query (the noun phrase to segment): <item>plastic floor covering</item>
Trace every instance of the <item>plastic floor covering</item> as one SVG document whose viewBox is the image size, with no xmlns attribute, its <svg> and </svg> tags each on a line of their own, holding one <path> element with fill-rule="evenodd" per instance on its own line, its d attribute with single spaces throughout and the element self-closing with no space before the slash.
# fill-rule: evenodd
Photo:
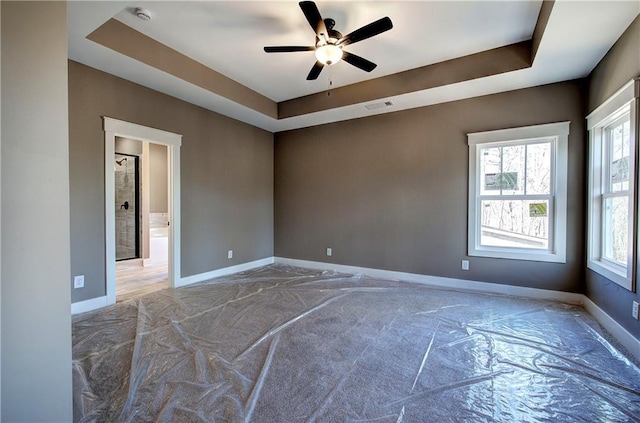
<svg viewBox="0 0 640 423">
<path fill-rule="evenodd" d="M 87 422 L 487 422 L 534 422 L 541 421 L 619 422 L 640 421 L 640 370 L 606 341 L 597 324 L 582 308 L 556 302 L 443 290 L 416 284 L 274 265 L 174 290 L 168 289 L 73 318 L 74 421 Z"/>
</svg>

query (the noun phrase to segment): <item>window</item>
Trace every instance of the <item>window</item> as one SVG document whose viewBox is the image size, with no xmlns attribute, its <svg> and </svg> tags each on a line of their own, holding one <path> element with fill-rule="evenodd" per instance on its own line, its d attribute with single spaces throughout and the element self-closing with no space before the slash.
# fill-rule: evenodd
<svg viewBox="0 0 640 423">
<path fill-rule="evenodd" d="M 588 267 L 629 290 L 633 289 L 633 277 L 636 245 L 634 211 L 636 206 L 635 181 L 637 177 L 636 162 L 636 141 L 634 89 L 634 81 L 632 81 L 587 117 L 590 147 L 589 168 L 589 194 Z"/>
<path fill-rule="evenodd" d="M 565 262 L 566 257 L 567 147 L 570 122 L 557 123 L 510 129 L 468 134 L 469 154 L 469 212 L 468 255 L 475 256 L 554 262 Z"/>
</svg>

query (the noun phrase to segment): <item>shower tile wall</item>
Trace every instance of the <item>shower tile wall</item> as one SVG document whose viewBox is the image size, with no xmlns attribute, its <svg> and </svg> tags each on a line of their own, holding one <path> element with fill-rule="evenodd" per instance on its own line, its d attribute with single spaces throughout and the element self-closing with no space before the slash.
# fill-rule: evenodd
<svg viewBox="0 0 640 423">
<path fill-rule="evenodd" d="M 115 196 L 116 252 L 116 260 L 128 259 L 137 257 L 136 244 L 136 220 L 135 177 L 135 158 L 130 156 L 124 156 L 116 155 L 116 161 L 122 161 L 120 165 L 115 164 Z M 126 200 L 129 204 L 128 210 L 122 207 Z M 120 160 L 126 158 L 125 162 Z"/>
</svg>

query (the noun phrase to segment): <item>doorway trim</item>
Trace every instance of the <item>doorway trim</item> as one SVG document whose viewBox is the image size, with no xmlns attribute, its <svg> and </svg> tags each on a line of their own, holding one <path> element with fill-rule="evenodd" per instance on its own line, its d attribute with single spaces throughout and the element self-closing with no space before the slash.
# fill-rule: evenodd
<svg viewBox="0 0 640 423">
<path fill-rule="evenodd" d="M 175 287 L 180 286 L 181 253 L 180 235 L 181 231 L 180 196 L 180 149 L 182 141 L 182 135 L 123 121 L 105 116 L 103 120 L 105 151 L 105 235 L 106 242 L 105 249 L 106 270 L 105 272 L 107 305 L 115 304 L 116 300 L 115 261 L 116 254 L 115 241 L 115 176 L 113 170 L 113 158 L 115 154 L 115 137 L 122 137 L 167 146 L 169 159 L 169 179 L 168 183 L 169 207 L 169 250 L 168 271 L 169 287 Z"/>
</svg>

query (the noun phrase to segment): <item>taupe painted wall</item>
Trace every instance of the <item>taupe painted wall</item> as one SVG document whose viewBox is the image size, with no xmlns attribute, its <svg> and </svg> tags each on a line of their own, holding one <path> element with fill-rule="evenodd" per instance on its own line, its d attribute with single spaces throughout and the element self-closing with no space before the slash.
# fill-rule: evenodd
<svg viewBox="0 0 640 423">
<path fill-rule="evenodd" d="M 593 110 L 631 79 L 640 76 L 640 16 L 638 16 L 631 25 L 614 45 L 603 59 L 592 72 L 589 78 L 589 95 L 588 110 Z M 631 313 L 633 300 L 640 302 L 640 285 L 635 293 L 628 291 L 604 277 L 587 269 L 586 274 L 586 293 L 589 298 L 637 338 L 640 339 L 640 322 L 632 318 Z M 636 269 L 636 273 L 640 276 L 640 269 Z"/>
<path fill-rule="evenodd" d="M 4 422 L 68 422 L 72 419 L 71 345 L 69 245 L 69 180 L 67 82 L 67 15 L 65 2 L 13 2 L 1 1 L 2 59 L 2 140 L 1 257 L 2 325 L 1 329 L 2 415 L 0 419 Z"/>
<path fill-rule="evenodd" d="M 167 147 L 162 145 L 154 144 L 149 144 L 150 176 L 149 186 L 150 192 L 150 213 L 168 213 L 168 174 Z"/>
<path fill-rule="evenodd" d="M 1 328 L 2 322 L 1 315 L 2 317 L 1 298 L 1 279 L 2 269 L 1 265 L 2 259 L 1 245 L 2 243 L 0 239 L 0 421 L 2 417 L 2 365 L 1 367 L 2 359 L 2 338 L 1 336 L 2 332 Z M 1 130 L 2 126 L 1 121 L 2 120 L 1 105 L 0 106 L 0 228 L 1 230 L 2 214 L 1 200 L 2 196 L 2 170 L 2 135 Z M 2 91 L 2 55 L 0 51 L 0 94 Z M 0 27 L 0 47 L 2 44 L 2 32 Z M 0 23 L 1 25 L 2 13 L 2 8 L 0 4 Z"/>
<path fill-rule="evenodd" d="M 72 290 L 72 301 L 76 302 L 105 295 L 104 165 L 104 136 L 102 128 L 102 115 L 184 135 L 181 152 L 182 272 L 183 277 L 272 256 L 273 250 L 273 137 L 270 133 L 74 62 L 69 61 L 71 247 L 71 269 L 73 275 L 85 274 L 85 288 Z M 227 259 L 228 249 L 234 249 L 234 259 Z"/>
<path fill-rule="evenodd" d="M 579 80 L 471 99 L 350 121 L 279 133 L 275 136 L 275 256 L 343 264 L 489 282 L 575 292 L 581 292 L 584 269 L 584 165 L 585 155 L 583 93 Z M 561 264 L 470 257 L 470 271 L 461 271 L 460 266 L 467 250 L 467 208 L 468 158 L 467 133 L 562 121 L 571 120 L 569 143 L 569 177 L 567 263 Z M 333 257 L 326 257 L 326 247 L 333 247 Z"/>
<path fill-rule="evenodd" d="M 587 112 L 589 113 L 601 104 L 625 84 L 633 78 L 640 76 L 640 14 L 636 18 L 611 48 L 605 56 L 589 75 L 588 100 Z"/>
</svg>

